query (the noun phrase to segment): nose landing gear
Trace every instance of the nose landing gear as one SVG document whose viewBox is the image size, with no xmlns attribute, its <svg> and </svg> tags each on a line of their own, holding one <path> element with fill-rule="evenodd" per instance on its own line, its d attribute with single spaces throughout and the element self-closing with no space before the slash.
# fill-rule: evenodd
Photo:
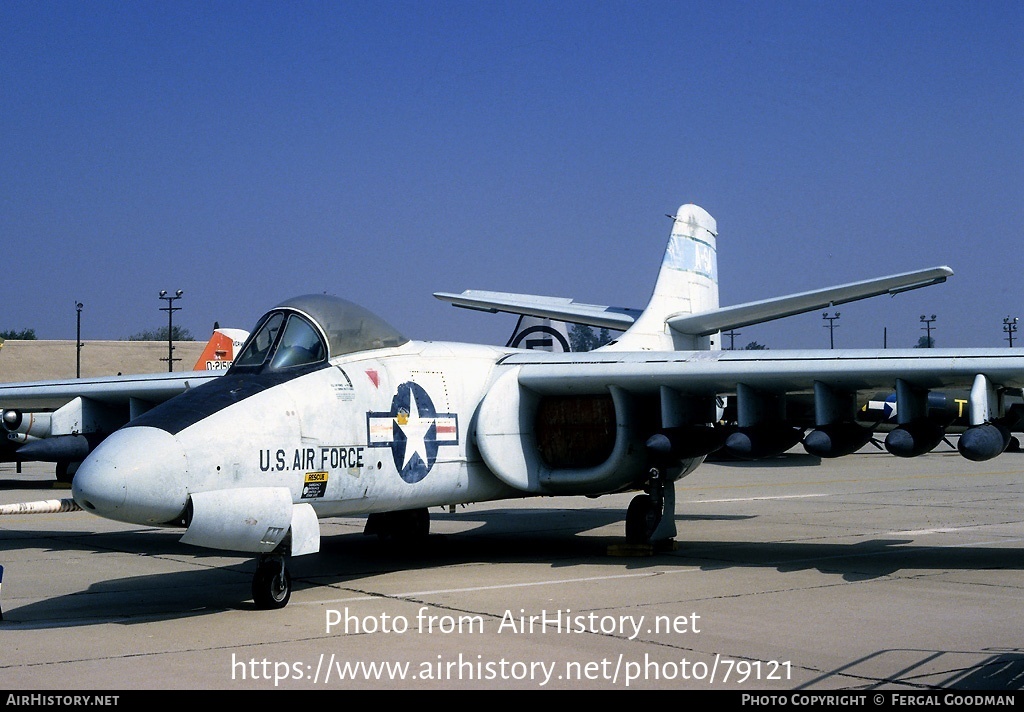
<svg viewBox="0 0 1024 712">
<path fill-rule="evenodd" d="M 283 608 L 289 602 L 291 591 L 291 578 L 286 565 L 285 556 L 278 554 L 267 554 L 258 557 L 256 571 L 253 578 L 252 587 L 252 595 L 257 608 L 266 610 Z"/>
</svg>

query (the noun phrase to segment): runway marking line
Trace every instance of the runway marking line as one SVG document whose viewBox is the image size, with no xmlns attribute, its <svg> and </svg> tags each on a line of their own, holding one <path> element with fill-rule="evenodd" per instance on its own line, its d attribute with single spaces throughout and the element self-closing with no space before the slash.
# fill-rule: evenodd
<svg viewBox="0 0 1024 712">
<path fill-rule="evenodd" d="M 576 584 L 587 582 L 642 578 L 687 573 L 696 573 L 701 571 L 701 567 L 690 567 L 676 570 L 662 570 L 651 572 L 585 577 L 481 586 L 458 588 L 428 590 L 390 594 L 363 595 L 339 599 L 302 602 L 293 601 L 290 605 L 318 605 L 382 599 L 403 599 L 431 595 L 461 593 L 554 585 Z"/>
</svg>

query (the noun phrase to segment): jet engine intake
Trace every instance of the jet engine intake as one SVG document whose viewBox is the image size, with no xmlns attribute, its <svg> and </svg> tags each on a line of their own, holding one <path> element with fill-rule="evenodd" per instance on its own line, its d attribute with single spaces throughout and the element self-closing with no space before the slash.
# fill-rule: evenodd
<svg viewBox="0 0 1024 712">
<path fill-rule="evenodd" d="M 34 439 L 48 437 L 51 433 L 51 424 L 52 414 L 48 412 L 44 413 L 24 413 L 17 410 L 10 409 L 4 411 L 0 417 L 3 428 L 9 435 L 28 436 L 21 438 L 10 438 L 22 442 L 27 442 Z"/>
<path fill-rule="evenodd" d="M 600 494 L 623 490 L 645 474 L 644 438 L 640 433 L 638 408 L 634 398 L 623 389 L 613 386 L 601 394 L 542 395 L 521 386 L 518 381 L 519 369 L 512 369 L 497 379 L 481 402 L 476 419 L 475 438 L 483 460 L 499 480 L 521 491 L 539 494 L 579 493 Z"/>
</svg>

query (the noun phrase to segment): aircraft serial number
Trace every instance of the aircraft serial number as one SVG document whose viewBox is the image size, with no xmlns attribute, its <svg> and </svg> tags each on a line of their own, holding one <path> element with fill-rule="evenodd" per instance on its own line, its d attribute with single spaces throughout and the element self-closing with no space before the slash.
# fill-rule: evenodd
<svg viewBox="0 0 1024 712">
<path fill-rule="evenodd" d="M 363 468 L 364 446 L 323 446 L 319 448 L 297 448 L 293 450 L 283 449 L 261 449 L 259 453 L 259 469 L 264 472 L 281 472 L 295 470 L 319 470 Z"/>
</svg>

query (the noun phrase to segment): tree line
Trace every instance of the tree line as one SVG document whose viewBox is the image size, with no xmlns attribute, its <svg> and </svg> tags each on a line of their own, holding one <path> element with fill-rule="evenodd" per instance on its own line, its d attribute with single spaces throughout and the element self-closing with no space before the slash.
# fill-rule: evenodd
<svg viewBox="0 0 1024 712">
<path fill-rule="evenodd" d="M 156 329 L 144 330 L 119 340 L 128 341 L 168 341 L 168 327 L 164 326 Z M 18 330 L 12 329 L 0 330 L 0 340 L 37 340 L 36 331 L 31 328 Z M 175 325 L 171 331 L 172 341 L 196 341 L 195 337 L 191 333 L 189 329 Z"/>
</svg>

